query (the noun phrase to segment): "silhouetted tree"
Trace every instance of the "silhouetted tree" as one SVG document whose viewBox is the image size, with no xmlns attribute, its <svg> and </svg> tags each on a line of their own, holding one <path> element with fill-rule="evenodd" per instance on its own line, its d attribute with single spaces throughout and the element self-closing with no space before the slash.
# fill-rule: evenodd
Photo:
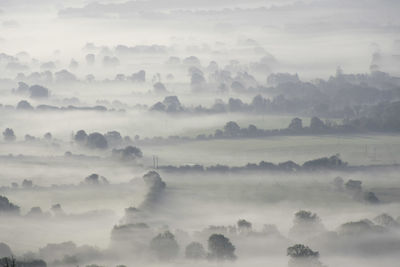
<svg viewBox="0 0 400 267">
<path fill-rule="evenodd" d="M 233 253 L 235 252 L 235 248 L 228 238 L 221 234 L 213 234 L 209 237 L 208 242 L 208 248 L 209 252 L 208 257 L 211 260 L 235 260 L 237 256 Z"/>
<path fill-rule="evenodd" d="M 3 137 L 6 142 L 12 142 L 16 140 L 16 137 L 14 133 L 13 129 L 10 128 L 6 128 L 3 133 Z"/>
<path fill-rule="evenodd" d="M 105 185 L 109 184 L 108 180 L 104 177 L 97 174 L 92 174 L 88 176 L 87 176 L 83 182 L 82 184 L 91 185 Z"/>
<path fill-rule="evenodd" d="M 350 191 L 355 192 L 357 193 L 362 191 L 362 182 L 357 180 L 350 180 L 352 179 L 348 180 L 348 182 L 346 182 L 345 187 L 346 189 Z"/>
<path fill-rule="evenodd" d="M 325 230 L 324 226 L 322 224 L 320 219 L 317 214 L 311 212 L 309 211 L 301 210 L 296 213 L 295 214 L 294 223 L 293 227 L 289 230 L 289 235 L 297 239 L 306 239 L 318 234 Z"/>
<path fill-rule="evenodd" d="M 30 97 L 33 98 L 47 98 L 49 95 L 49 90 L 46 88 L 42 86 L 38 85 L 34 85 L 29 88 L 30 93 Z"/>
<path fill-rule="evenodd" d="M 52 134 L 49 132 L 48 132 L 44 134 L 44 139 L 48 141 L 51 141 L 52 139 Z"/>
<path fill-rule="evenodd" d="M 9 201 L 7 197 L 1 196 L 0 197 L 0 215 L 5 213 L 8 214 L 19 214 L 20 209 L 19 206 L 15 205 Z"/>
<path fill-rule="evenodd" d="M 0 260 L 1 267 L 17 267 L 17 264 L 15 259 L 12 255 L 11 257 L 5 257 Z"/>
<path fill-rule="evenodd" d="M 106 138 L 101 134 L 97 132 L 96 132 L 88 135 L 87 140 L 87 145 L 89 148 L 98 149 L 104 149 L 108 148 L 108 144 Z"/>
<path fill-rule="evenodd" d="M 289 262 L 289 267 L 322 267 L 323 265 L 319 262 L 318 258 L 319 256 L 319 252 L 311 250 L 310 248 L 304 245 L 300 244 L 297 244 L 288 248 L 287 249 L 287 255 L 291 258 Z"/>
<path fill-rule="evenodd" d="M 303 126 L 302 125 L 302 120 L 299 118 L 293 118 L 291 122 L 288 127 L 288 129 L 295 131 L 297 131 L 302 130 Z"/>
<path fill-rule="evenodd" d="M 166 94 L 168 92 L 164 84 L 160 82 L 158 82 L 153 85 L 153 89 L 156 94 Z"/>
<path fill-rule="evenodd" d="M 22 100 L 17 104 L 16 108 L 20 110 L 33 110 L 33 108 L 31 104 L 27 101 L 26 100 Z"/>
<path fill-rule="evenodd" d="M 369 203 L 374 204 L 376 204 L 380 202 L 378 198 L 375 194 L 376 193 L 371 192 L 367 192 L 365 193 L 364 194 L 364 200 Z"/>
<path fill-rule="evenodd" d="M 206 255 L 206 253 L 202 244 L 197 242 L 193 242 L 186 246 L 185 253 L 185 257 L 188 259 L 193 259 L 195 260 L 204 259 Z"/>
<path fill-rule="evenodd" d="M 156 258 L 162 261 L 169 261 L 177 257 L 179 249 L 178 243 L 176 241 L 174 236 L 171 232 L 167 231 L 159 234 L 151 240 L 150 245 L 150 249 Z"/>
<path fill-rule="evenodd" d="M 87 134 L 84 130 L 80 130 L 75 134 L 74 139 L 77 143 L 83 144 L 86 144 L 88 135 Z"/>
<path fill-rule="evenodd" d="M 373 219 L 375 223 L 376 223 L 379 225 L 390 228 L 396 228 L 400 227 L 399 221 L 398 223 L 392 216 L 391 216 L 385 213 L 382 214 L 378 216 Z"/>
<path fill-rule="evenodd" d="M 0 242 L 0 258 L 11 257 L 12 257 L 13 254 L 10 247 L 7 244 Z"/>
<path fill-rule="evenodd" d="M 312 132 L 317 132 L 325 129 L 326 127 L 323 121 L 321 120 L 317 117 L 312 117 L 310 124 L 310 128 Z"/>
<path fill-rule="evenodd" d="M 230 137 L 234 137 L 238 136 L 240 132 L 240 128 L 238 124 L 235 122 L 231 121 L 227 123 L 226 124 L 224 127 L 224 132 L 226 136 Z"/>
<path fill-rule="evenodd" d="M 22 187 L 25 188 L 32 188 L 33 186 L 33 182 L 32 180 L 24 179 L 22 183 Z"/>
<path fill-rule="evenodd" d="M 123 149 L 113 149 L 112 153 L 113 155 L 114 156 L 119 158 L 119 159 L 127 161 L 128 160 L 135 160 L 135 159 L 143 157 L 143 153 L 142 152 L 139 148 L 132 146 L 128 146 Z"/>
<path fill-rule="evenodd" d="M 240 233 L 247 233 L 251 231 L 252 229 L 252 223 L 247 221 L 248 220 L 240 219 L 242 220 L 238 220 L 237 225 Z"/>
</svg>

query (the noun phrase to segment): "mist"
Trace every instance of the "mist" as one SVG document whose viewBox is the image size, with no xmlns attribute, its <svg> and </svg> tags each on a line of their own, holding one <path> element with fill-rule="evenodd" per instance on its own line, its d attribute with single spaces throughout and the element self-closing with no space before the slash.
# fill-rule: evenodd
<svg viewBox="0 0 400 267">
<path fill-rule="evenodd" d="M 286 266 L 290 267 L 329 266 L 398 266 L 400 243 L 400 36 L 400 2 L 393 0 L 301 0 L 200 1 L 196 0 L 117 0 L 2 0 L 0 7 L 0 266 L 36 267 L 55 266 L 117 267 L 128 266 Z"/>
</svg>

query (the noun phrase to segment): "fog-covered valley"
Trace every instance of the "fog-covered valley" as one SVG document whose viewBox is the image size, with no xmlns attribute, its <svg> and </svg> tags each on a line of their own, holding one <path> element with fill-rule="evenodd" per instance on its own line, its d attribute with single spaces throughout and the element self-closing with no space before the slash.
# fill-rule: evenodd
<svg viewBox="0 0 400 267">
<path fill-rule="evenodd" d="M 319 0 L 179 1 L 145 0 L 141 1 L 83 0 L 2 0 L 0 4 L 0 202 L 0 267 L 84 266 L 88 267 L 157 266 L 287 266 L 292 267 L 349 266 L 398 266 L 400 246 L 400 18 L 400 2 L 393 0 L 363 0 L 347 1 Z"/>
</svg>

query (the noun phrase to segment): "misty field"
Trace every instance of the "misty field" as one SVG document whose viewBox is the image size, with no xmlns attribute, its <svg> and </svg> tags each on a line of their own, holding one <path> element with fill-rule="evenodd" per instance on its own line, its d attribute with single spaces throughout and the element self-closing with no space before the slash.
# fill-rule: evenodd
<svg viewBox="0 0 400 267">
<path fill-rule="evenodd" d="M 308 160 L 335 154 L 340 154 L 343 160 L 353 165 L 373 165 L 382 164 L 387 165 L 400 163 L 400 136 L 396 135 L 388 135 L 374 134 L 372 135 L 319 136 L 283 137 L 271 137 L 260 139 L 236 140 L 222 140 L 200 141 L 169 145 L 143 147 L 143 150 L 149 155 L 157 155 L 159 158 L 159 164 L 168 165 L 202 164 L 207 165 L 212 165 L 217 163 L 237 166 L 249 163 L 257 163 L 262 160 L 275 163 L 286 162 L 284 161 L 292 160 L 298 163 L 303 163 Z"/>
</svg>

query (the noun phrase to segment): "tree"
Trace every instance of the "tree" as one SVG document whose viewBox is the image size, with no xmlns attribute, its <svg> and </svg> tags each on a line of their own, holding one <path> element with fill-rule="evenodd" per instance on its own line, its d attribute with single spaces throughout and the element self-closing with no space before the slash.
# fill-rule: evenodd
<svg viewBox="0 0 400 267">
<path fill-rule="evenodd" d="M 364 194 L 364 200 L 369 203 L 374 204 L 376 204 L 380 202 L 379 200 L 375 194 L 376 193 L 371 192 L 367 192 L 365 193 Z"/>
<path fill-rule="evenodd" d="M 49 95 L 49 90 L 46 88 L 42 86 L 38 85 L 34 85 L 29 88 L 30 93 L 30 97 L 33 98 L 47 98 Z"/>
<path fill-rule="evenodd" d="M 105 137 L 101 134 L 97 132 L 96 132 L 88 135 L 87 140 L 87 145 L 89 148 L 98 149 L 107 149 L 108 145 L 108 143 Z"/>
<path fill-rule="evenodd" d="M 163 192 L 166 186 L 166 183 L 162 180 L 160 175 L 156 172 L 154 171 L 150 171 L 144 175 L 143 179 L 145 183 L 148 188 L 148 192 L 144 200 L 141 204 L 140 208 L 149 208 L 153 207 L 155 203 L 157 203 L 162 196 L 162 192 Z"/>
<path fill-rule="evenodd" d="M 324 231 L 325 229 L 320 219 L 317 214 L 311 212 L 309 211 L 301 210 L 296 213 L 295 212 L 294 224 L 292 228 L 290 229 L 289 234 L 292 238 L 304 240 L 320 233 Z"/>
<path fill-rule="evenodd" d="M 132 146 L 128 146 L 123 149 L 113 149 L 112 152 L 113 156 L 117 157 L 118 158 L 123 161 L 134 160 L 138 158 L 142 158 L 143 157 L 143 153 L 142 152 L 139 148 Z"/>
<path fill-rule="evenodd" d="M 400 227 L 400 223 L 396 221 L 393 217 L 385 213 L 382 214 L 378 216 L 373 219 L 375 223 L 376 223 L 379 225 L 390 228 L 396 228 Z"/>
<path fill-rule="evenodd" d="M 206 81 L 202 73 L 194 72 L 193 72 L 191 76 L 191 90 L 194 92 L 199 92 L 203 91 Z"/>
<path fill-rule="evenodd" d="M 229 137 L 234 137 L 239 135 L 240 129 L 239 125 L 235 122 L 231 121 L 227 123 L 226 124 L 224 127 L 224 133 Z"/>
<path fill-rule="evenodd" d="M 253 98 L 251 105 L 254 110 L 254 111 L 259 112 L 265 112 L 267 107 L 267 100 L 263 97 L 260 95 L 258 95 Z"/>
<path fill-rule="evenodd" d="M 319 222 L 320 219 L 319 218 L 316 213 L 312 213 L 309 211 L 301 210 L 296 213 L 295 214 L 295 220 L 294 220 L 296 224 L 312 222 L 311 223 Z"/>
<path fill-rule="evenodd" d="M 357 193 L 362 191 L 362 181 L 356 180 L 351 180 L 351 179 L 345 184 L 345 188 L 350 191 L 355 192 Z"/>
<path fill-rule="evenodd" d="M 133 73 L 129 78 L 132 82 L 139 82 L 137 83 L 145 82 L 146 80 L 146 72 L 143 70 L 138 71 L 137 73 Z"/>
<path fill-rule="evenodd" d="M 109 184 L 108 180 L 104 177 L 94 173 L 85 178 L 85 179 L 82 183 L 82 184 L 91 185 L 105 185 Z"/>
<path fill-rule="evenodd" d="M 206 255 L 206 253 L 202 244 L 197 242 L 193 242 L 188 245 L 187 246 L 185 250 L 185 257 L 188 259 L 193 259 L 195 260 L 204 259 Z"/>
<path fill-rule="evenodd" d="M 251 231 L 252 227 L 252 223 L 247 221 L 243 219 L 239 220 L 238 219 L 237 225 L 240 233 L 247 233 Z"/>
<path fill-rule="evenodd" d="M 151 240 L 150 245 L 150 249 L 157 259 L 164 261 L 169 261 L 177 257 L 179 249 L 178 243 L 177 242 L 174 236 L 171 232 L 167 231 L 159 234 Z"/>
<path fill-rule="evenodd" d="M 33 108 L 31 104 L 27 101 L 26 100 L 22 100 L 19 102 L 18 103 L 16 107 L 16 109 L 23 110 L 33 110 Z"/>
<path fill-rule="evenodd" d="M 111 146 L 119 146 L 123 141 L 121 134 L 117 131 L 110 131 L 105 134 L 104 135 L 105 139 L 106 139 L 108 144 Z"/>
<path fill-rule="evenodd" d="M 295 131 L 302 130 L 303 126 L 302 125 L 302 121 L 301 119 L 296 117 L 297 118 L 293 118 L 290 124 L 289 123 L 288 129 Z"/>
<path fill-rule="evenodd" d="M 158 82 L 153 85 L 153 89 L 156 94 L 164 94 L 168 92 L 164 84 L 160 82 Z"/>
<path fill-rule="evenodd" d="M 235 248 L 228 238 L 221 234 L 213 234 L 208 238 L 209 259 L 221 261 L 222 260 L 234 260 L 236 259 L 236 255 L 234 254 L 235 250 Z"/>
<path fill-rule="evenodd" d="M 8 198 L 0 195 L 0 214 L 4 213 L 11 214 L 19 214 L 20 208 L 19 206 L 15 205 L 8 200 Z"/>
<path fill-rule="evenodd" d="M 93 54 L 87 54 L 85 57 L 86 63 L 89 65 L 93 65 L 95 62 L 95 55 Z"/>
<path fill-rule="evenodd" d="M 319 260 L 318 261 L 319 256 L 319 252 L 315 251 L 304 245 L 300 244 L 297 244 L 288 248 L 287 249 L 287 255 L 291 258 L 289 262 L 289 267 L 321 267 L 323 266 Z"/>
<path fill-rule="evenodd" d="M 14 133 L 13 129 L 10 128 L 6 128 L 3 133 L 3 137 L 6 142 L 12 142 L 16 140 L 16 137 Z"/>
<path fill-rule="evenodd" d="M 5 257 L 0 260 L 1 267 L 17 267 L 17 264 L 15 258 L 11 256 L 12 257 Z"/>
<path fill-rule="evenodd" d="M 8 257 L 12 257 L 13 254 L 10 247 L 7 244 L 0 242 L 0 258 Z"/>
<path fill-rule="evenodd" d="M 22 187 L 25 188 L 32 188 L 33 186 L 33 182 L 32 180 L 24 179 L 22 183 Z"/>
<path fill-rule="evenodd" d="M 244 104 L 241 99 L 235 98 L 229 98 L 228 105 L 230 111 L 233 112 L 238 112 L 242 111 Z"/>
<path fill-rule="evenodd" d="M 162 103 L 165 105 L 165 111 L 168 112 L 178 112 L 183 111 L 183 107 L 180 102 L 177 96 L 166 96 L 163 101 Z"/>
<path fill-rule="evenodd" d="M 304 245 L 300 244 L 297 244 L 288 248 L 287 249 L 287 255 L 293 258 L 302 258 L 315 257 L 319 257 L 319 252 L 311 250 L 310 248 Z"/>
<path fill-rule="evenodd" d="M 326 127 L 323 121 L 317 117 L 312 117 L 310 124 L 310 128 L 312 132 L 317 132 L 322 130 L 326 128 Z"/>
<path fill-rule="evenodd" d="M 87 142 L 87 137 L 88 137 L 87 133 L 83 130 L 80 130 L 75 134 L 74 139 L 77 143 L 84 144 Z"/>
<path fill-rule="evenodd" d="M 44 134 L 44 139 L 48 141 L 51 141 L 52 139 L 52 134 L 50 132 L 46 132 L 48 133 Z"/>
</svg>

